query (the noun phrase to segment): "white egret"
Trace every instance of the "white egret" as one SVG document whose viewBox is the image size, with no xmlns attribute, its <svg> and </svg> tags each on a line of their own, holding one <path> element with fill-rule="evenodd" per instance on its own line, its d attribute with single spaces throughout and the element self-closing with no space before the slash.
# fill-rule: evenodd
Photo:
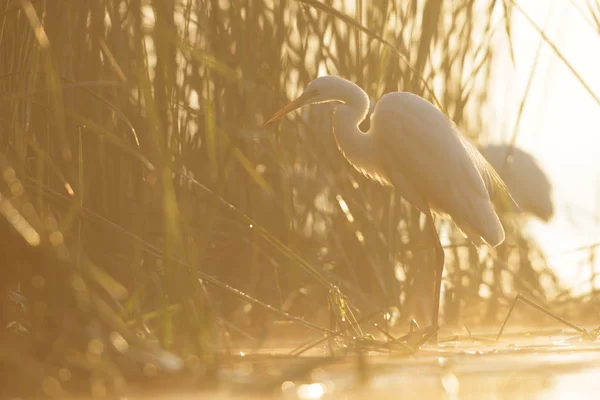
<svg viewBox="0 0 600 400">
<path fill-rule="evenodd" d="M 512 148 L 507 159 L 507 154 L 512 146 L 504 144 L 482 146 L 481 151 L 482 153 L 502 178 L 516 202 L 522 210 L 537 217 L 543 221 L 547 222 L 554 216 L 554 209 L 552 195 L 552 186 L 546 174 L 532 155 L 518 148 Z M 502 205 L 498 204 L 498 209 L 502 211 Z"/>
<path fill-rule="evenodd" d="M 368 177 L 385 185 L 394 186 L 395 192 L 426 215 L 436 254 L 434 297 L 433 324 L 438 327 L 439 304 L 442 275 L 444 264 L 444 252 L 434 225 L 432 211 L 444 216 L 449 216 L 468 238 L 476 245 L 486 243 L 491 246 L 498 246 L 505 238 L 504 229 L 491 203 L 490 192 L 497 191 L 510 198 L 504 183 L 487 161 L 458 131 L 453 122 L 433 105 L 417 95 L 406 92 L 396 92 L 385 94 L 375 106 L 370 121 L 370 129 L 364 134 L 358 127 L 369 111 L 369 97 L 359 86 L 345 79 L 335 76 L 323 76 L 312 81 L 300 96 L 275 114 L 263 126 L 302 106 L 331 102 L 337 102 L 333 115 L 333 133 L 339 149 L 353 167 Z"/>
</svg>

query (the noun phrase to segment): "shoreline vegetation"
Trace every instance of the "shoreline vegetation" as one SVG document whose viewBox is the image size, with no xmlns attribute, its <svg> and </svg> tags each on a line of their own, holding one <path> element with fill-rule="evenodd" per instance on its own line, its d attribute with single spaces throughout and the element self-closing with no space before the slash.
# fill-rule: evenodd
<svg viewBox="0 0 600 400">
<path fill-rule="evenodd" d="M 475 144 L 486 143 L 485 107 L 496 54 L 495 38 L 502 36 L 511 43 L 510 14 L 524 11 L 513 1 L 350 1 L 146 0 L 84 1 L 4 0 L 0 2 L 0 254 L 0 376 L 0 396 L 8 398 L 91 396 L 98 398 L 120 396 L 137 387 L 212 390 L 250 359 L 272 362 L 264 368 L 286 372 L 279 375 L 248 374 L 246 385 L 259 393 L 281 392 L 283 380 L 306 375 L 326 361 L 310 358 L 305 364 L 264 354 L 268 343 L 290 340 L 299 346 L 290 354 L 295 358 L 319 346 L 327 348 L 331 359 L 354 355 L 360 373 L 364 353 L 380 351 L 402 357 L 418 353 L 432 333 L 417 330 L 430 322 L 432 248 L 419 213 L 387 189 L 360 176 L 338 153 L 330 133 L 298 116 L 284 118 L 276 127 L 259 128 L 266 118 L 320 74 L 340 75 L 357 83 L 375 100 L 390 91 L 409 91 L 423 96 L 444 111 Z M 517 306 L 508 326 L 597 325 L 593 292 L 575 296 L 563 287 L 525 227 L 525 218 L 505 215 L 506 241 L 500 248 L 478 253 L 450 223 L 438 222 L 445 241 L 446 258 L 441 315 L 448 332 L 476 327 L 498 332 L 517 295 L 534 307 Z M 592 0 L 588 16 L 600 28 L 600 9 Z M 596 330 L 580 330 L 582 337 L 595 338 Z M 240 343 L 254 352 L 239 355 Z"/>
</svg>

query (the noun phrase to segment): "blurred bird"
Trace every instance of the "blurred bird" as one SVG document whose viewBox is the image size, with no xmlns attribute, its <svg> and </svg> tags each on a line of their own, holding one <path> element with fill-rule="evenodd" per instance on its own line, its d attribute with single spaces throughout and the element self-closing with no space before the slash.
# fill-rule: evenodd
<svg viewBox="0 0 600 400">
<path fill-rule="evenodd" d="M 515 201 L 524 212 L 534 215 L 543 221 L 547 222 L 554 216 L 554 209 L 552 195 L 552 187 L 548 177 L 532 155 L 518 148 L 513 148 L 507 160 L 507 154 L 512 146 L 503 144 L 482 146 L 481 152 L 495 169 L 504 181 Z M 505 211 L 500 203 L 492 195 L 492 200 L 496 203 L 499 211 Z"/>
<path fill-rule="evenodd" d="M 409 92 L 396 92 L 385 94 L 374 107 L 370 120 L 370 129 L 365 133 L 359 129 L 359 124 L 368 116 L 370 101 L 366 93 L 354 83 L 336 76 L 323 76 L 312 81 L 300 96 L 277 112 L 264 126 L 294 110 L 307 105 L 331 102 L 335 103 L 332 121 L 334 136 L 339 149 L 351 165 L 366 176 L 384 185 L 393 186 L 396 193 L 426 215 L 428 228 L 434 244 L 435 254 L 435 274 L 433 324 L 438 326 L 440 293 L 444 259 L 444 253 L 434 224 L 432 211 L 443 216 L 449 216 L 467 237 L 476 245 L 487 244 L 495 247 L 504 241 L 505 232 L 490 200 L 490 192 L 495 192 L 501 197 L 512 199 L 503 181 L 477 149 L 460 134 L 452 121 L 427 100 Z"/>
</svg>

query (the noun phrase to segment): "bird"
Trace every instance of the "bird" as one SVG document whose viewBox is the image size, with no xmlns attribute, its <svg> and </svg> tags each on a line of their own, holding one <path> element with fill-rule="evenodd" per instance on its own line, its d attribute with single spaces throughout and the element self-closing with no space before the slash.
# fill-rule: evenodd
<svg viewBox="0 0 600 400">
<path fill-rule="evenodd" d="M 308 84 L 300 96 L 282 108 L 262 124 L 263 127 L 299 108 L 309 105 L 327 103 L 335 103 L 332 122 L 333 134 L 338 148 L 350 164 L 363 175 L 386 186 L 391 186 L 397 194 L 425 215 L 428 229 L 434 245 L 434 301 L 432 313 L 432 324 L 439 329 L 439 309 L 441 286 L 445 255 L 434 222 L 434 214 L 452 219 L 457 226 L 474 245 L 499 246 L 505 239 L 504 229 L 491 201 L 490 193 L 497 193 L 499 197 L 512 199 L 504 182 L 485 158 L 459 131 L 453 121 L 427 100 L 411 92 L 390 92 L 383 95 L 373 108 L 370 118 L 370 127 L 366 133 L 358 128 L 369 112 L 370 100 L 365 91 L 353 82 L 339 76 L 328 75 L 316 78 Z"/>
<path fill-rule="evenodd" d="M 532 154 L 507 144 L 489 144 L 481 147 L 481 153 L 496 170 L 507 186 L 513 197 L 523 212 L 534 216 L 547 223 L 554 217 L 554 208 L 552 192 L 552 185 L 548 177 Z M 506 212 L 498 200 L 491 198 L 497 205 L 497 210 Z"/>
</svg>

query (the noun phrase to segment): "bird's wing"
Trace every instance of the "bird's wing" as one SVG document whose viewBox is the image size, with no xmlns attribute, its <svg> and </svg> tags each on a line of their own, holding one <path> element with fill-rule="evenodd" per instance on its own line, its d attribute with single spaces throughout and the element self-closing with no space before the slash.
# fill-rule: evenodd
<svg viewBox="0 0 600 400">
<path fill-rule="evenodd" d="M 504 210 L 515 212 L 520 212 L 519 206 L 513 197 L 504 181 L 487 159 L 469 142 L 465 139 L 461 137 L 461 141 L 464 147 L 470 155 L 481 176 L 488 191 L 501 205 Z"/>
<path fill-rule="evenodd" d="M 413 191 L 425 199 L 432 208 L 445 214 L 451 215 L 454 221 L 465 231 L 476 232 L 489 243 L 499 244 L 504 238 L 504 231 L 491 205 L 488 187 L 498 187 L 497 177 L 480 154 L 462 138 L 450 120 L 429 102 L 413 94 L 401 92 L 385 94 L 378 103 L 371 120 L 371 130 L 391 179 L 395 176 L 400 176 L 401 180 L 393 183 L 403 197 L 407 191 Z"/>
<path fill-rule="evenodd" d="M 384 95 L 376 106 L 371 122 L 373 126 L 372 132 L 381 149 L 393 155 L 395 164 L 411 177 L 410 181 L 419 184 L 425 192 L 435 192 L 436 188 L 448 186 L 452 182 L 456 182 L 455 177 L 468 184 L 470 189 L 482 196 L 488 197 L 488 190 L 478 168 L 476 168 L 467 155 L 472 156 L 464 146 L 458 133 L 451 124 L 450 120 L 429 102 L 411 93 L 398 92 Z M 433 193 L 429 193 L 428 198 L 435 200 Z"/>
<path fill-rule="evenodd" d="M 422 193 L 419 192 L 409 178 L 414 171 L 412 171 L 408 164 L 403 168 L 399 168 L 395 167 L 396 154 L 392 150 L 390 147 L 383 147 L 385 150 L 381 152 L 382 162 L 386 175 L 393 186 L 396 193 L 406 200 L 409 203 L 423 213 L 430 212 L 431 207 L 425 199 Z"/>
</svg>

